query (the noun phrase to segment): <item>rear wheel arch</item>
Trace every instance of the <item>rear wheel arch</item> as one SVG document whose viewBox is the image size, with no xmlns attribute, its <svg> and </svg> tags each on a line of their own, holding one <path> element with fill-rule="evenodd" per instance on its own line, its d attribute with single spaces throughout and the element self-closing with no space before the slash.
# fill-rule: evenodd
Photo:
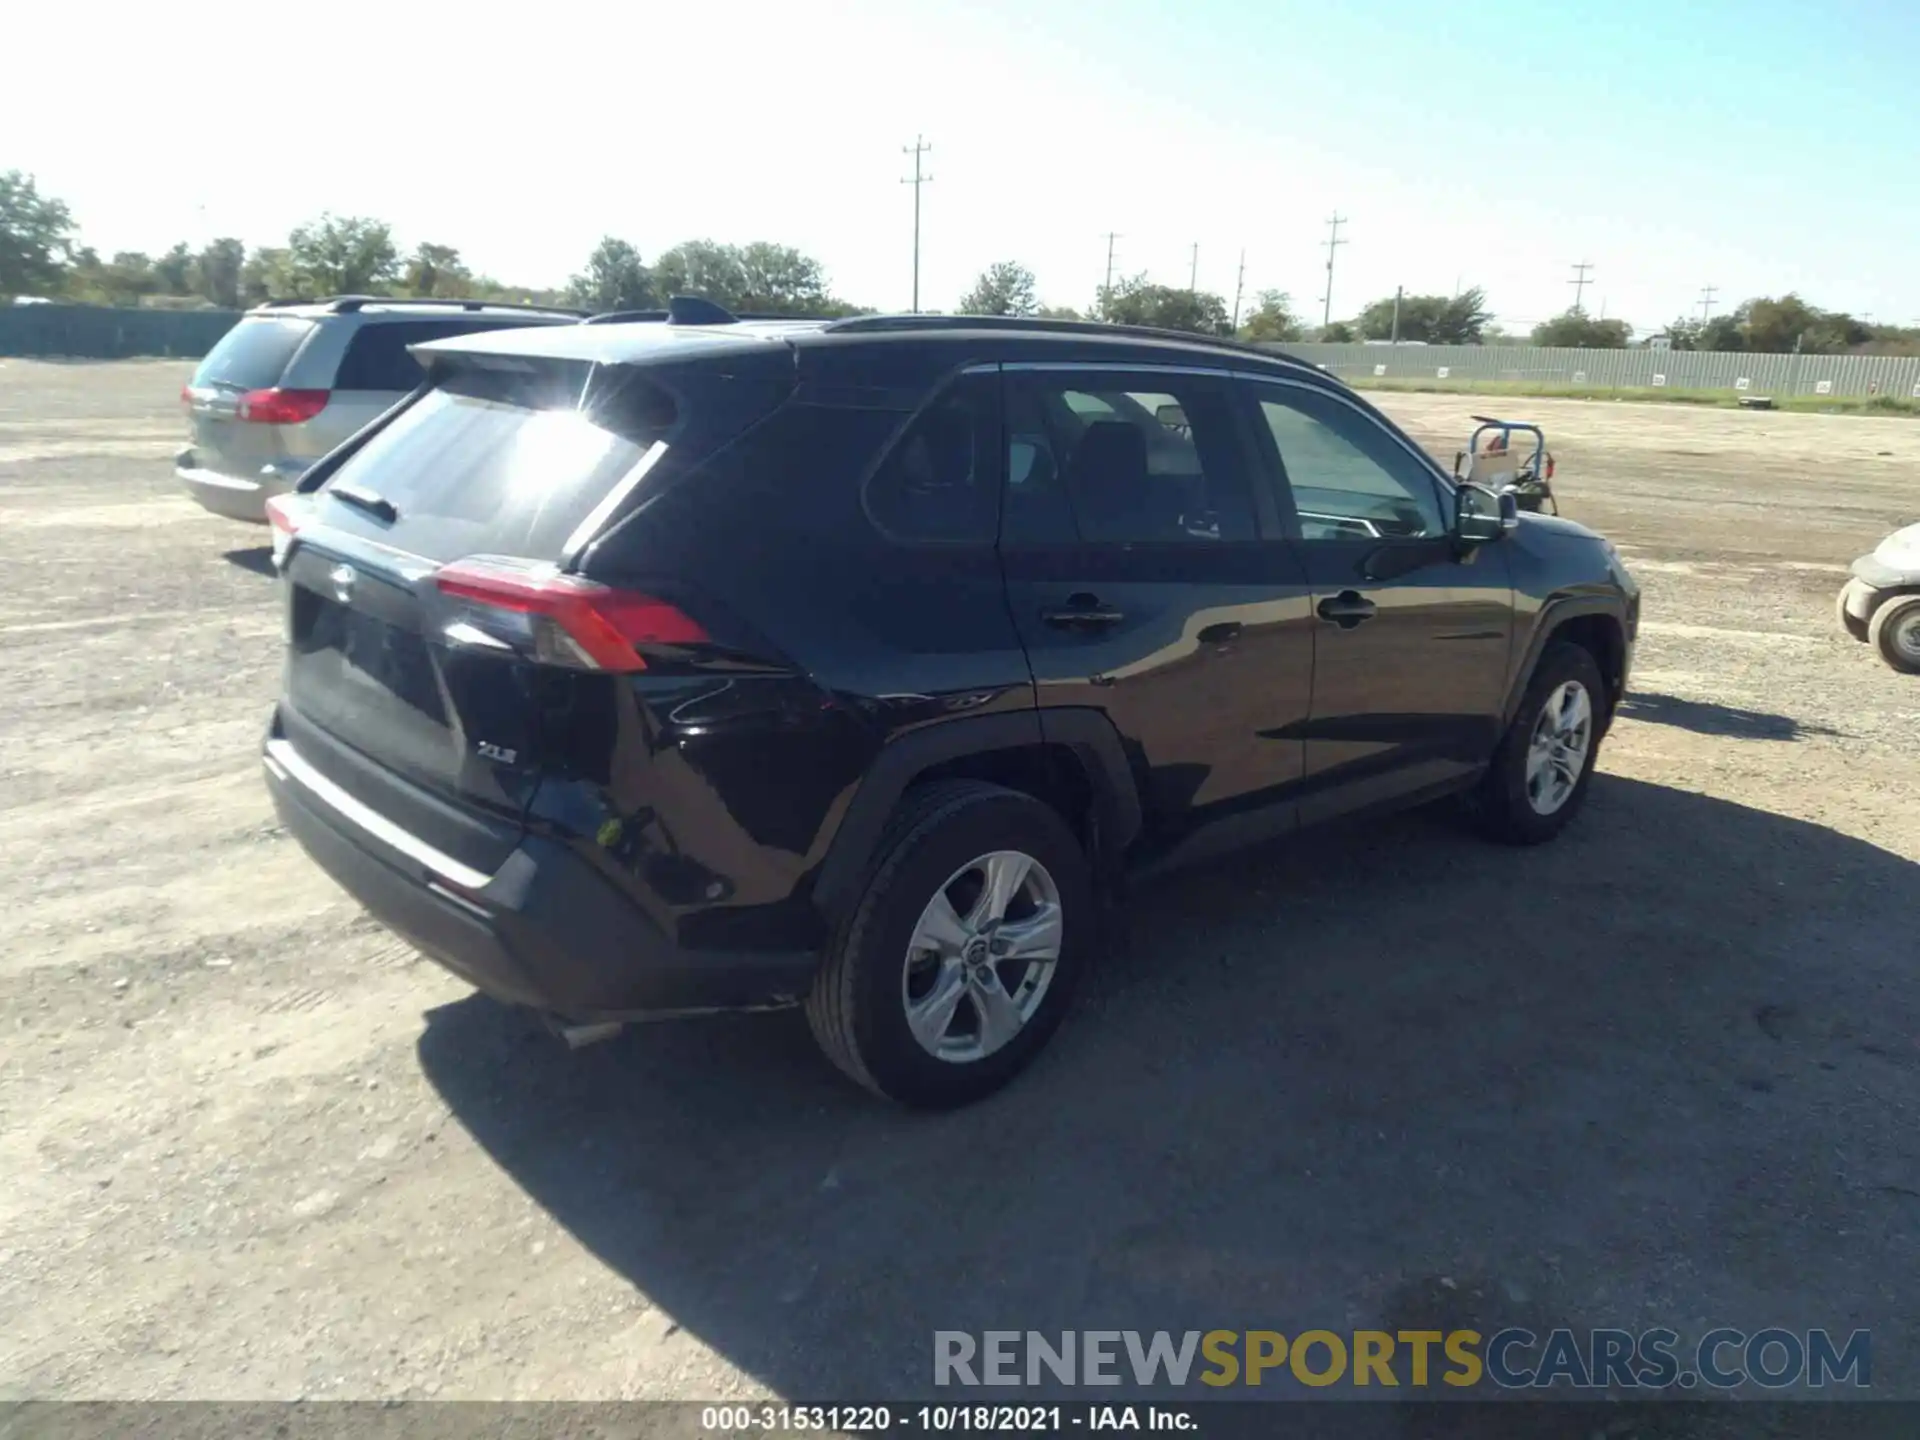
<svg viewBox="0 0 1920 1440">
<path fill-rule="evenodd" d="M 911 791 L 945 781 L 974 780 L 1000 786 L 1038 799 L 1062 815 L 1099 869 L 1110 867 L 1141 831 L 1142 812 L 1137 788 L 1113 724 L 1100 711 L 1070 707 L 945 721 L 898 737 L 885 745 L 861 782 L 818 869 L 813 888 L 814 905 L 830 920 L 849 913 L 874 865 L 881 863 L 889 823 Z"/>
</svg>

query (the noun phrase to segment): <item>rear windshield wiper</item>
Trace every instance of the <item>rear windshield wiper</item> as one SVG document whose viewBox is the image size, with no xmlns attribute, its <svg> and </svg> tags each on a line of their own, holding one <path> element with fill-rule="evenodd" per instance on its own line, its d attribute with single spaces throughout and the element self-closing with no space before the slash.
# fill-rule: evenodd
<svg viewBox="0 0 1920 1440">
<path fill-rule="evenodd" d="M 327 487 L 325 493 L 334 498 L 360 509 L 389 524 L 397 520 L 399 512 L 392 502 L 374 491 L 350 483 L 336 483 Z"/>
</svg>

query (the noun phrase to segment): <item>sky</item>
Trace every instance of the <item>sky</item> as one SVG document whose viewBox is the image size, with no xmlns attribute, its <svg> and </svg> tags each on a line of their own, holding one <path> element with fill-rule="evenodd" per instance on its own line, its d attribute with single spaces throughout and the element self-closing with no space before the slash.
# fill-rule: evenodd
<svg viewBox="0 0 1920 1440">
<path fill-rule="evenodd" d="M 201 11 L 123 0 L 75 47 L 75 12 L 45 4 L 15 9 L 4 24 L 11 64 L 0 97 L 0 169 L 21 168 L 70 205 L 85 244 L 152 252 L 225 234 L 268 245 L 322 210 L 387 219 L 401 243 L 454 243 L 476 270 L 529 287 L 562 283 L 608 233 L 651 255 L 684 238 L 790 243 L 822 260 L 837 295 L 889 311 L 912 303 L 911 143 L 925 136 L 920 304 L 949 309 L 988 263 L 1014 259 L 1034 270 L 1043 301 L 1085 308 L 1104 279 L 1111 231 L 1116 275 L 1188 284 L 1224 294 L 1283 289 L 1307 318 L 1322 316 L 1329 216 L 1343 215 L 1330 312 L 1338 319 L 1383 296 L 1483 286 L 1501 324 L 1520 331 L 1570 305 L 1574 262 L 1591 262 L 1586 307 L 1652 330 L 1713 296 L 1717 308 L 1784 291 L 1885 323 L 1920 324 L 1919 4 L 1912 0 L 1451 0 L 977 0 L 841 0 L 828 4 L 555 0 L 480 8 L 394 0 Z"/>
</svg>

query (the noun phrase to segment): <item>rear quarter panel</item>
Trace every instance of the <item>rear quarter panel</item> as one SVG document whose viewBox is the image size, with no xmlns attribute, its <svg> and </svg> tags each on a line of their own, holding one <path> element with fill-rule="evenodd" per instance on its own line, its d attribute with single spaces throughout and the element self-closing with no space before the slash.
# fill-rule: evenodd
<svg viewBox="0 0 1920 1440">
<path fill-rule="evenodd" d="M 567 783 L 542 785 L 535 820 L 582 838 L 679 943 L 695 948 L 777 948 L 801 933 L 814 945 L 825 939 L 811 884 L 855 792 L 885 744 L 901 734 L 957 717 L 1034 710 L 1030 675 L 1009 615 L 994 547 L 901 546 L 883 541 L 859 506 L 859 484 L 869 458 L 894 435 L 906 413 L 876 408 L 857 413 L 796 401 L 666 489 L 621 526 L 618 545 L 595 549 L 591 574 L 611 584 L 681 597 L 734 660 L 681 674 L 647 673 L 628 686 Z"/>
</svg>

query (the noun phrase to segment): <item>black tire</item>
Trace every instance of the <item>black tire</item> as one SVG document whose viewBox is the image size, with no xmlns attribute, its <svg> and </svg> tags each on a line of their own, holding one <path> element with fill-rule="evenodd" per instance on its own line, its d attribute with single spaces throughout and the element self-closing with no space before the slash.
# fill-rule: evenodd
<svg viewBox="0 0 1920 1440">
<path fill-rule="evenodd" d="M 1890 667 L 1903 673 L 1920 673 L 1920 595 L 1905 595 L 1883 601 L 1873 612 L 1868 629 L 1868 640 Z"/>
<path fill-rule="evenodd" d="M 976 1101 L 1001 1087 L 1029 1063 L 1056 1030 L 1066 1012 L 1097 924 L 1090 867 L 1080 844 L 1060 814 L 1031 796 L 990 784 L 953 780 L 915 788 L 904 797 L 878 847 L 876 862 L 861 898 L 828 949 L 804 1006 L 811 1030 L 828 1057 L 848 1076 L 882 1096 L 916 1108 L 950 1108 Z M 925 1049 L 908 1026 L 903 981 L 910 941 L 926 907 L 942 887 L 973 859 L 999 851 L 1018 851 L 1038 861 L 1058 893 L 1062 928 L 1060 953 L 1038 1007 L 1009 1042 L 981 1058 L 965 1062 L 941 1058 Z"/>
<path fill-rule="evenodd" d="M 1610 703 L 1598 664 L 1589 650 L 1569 642 L 1551 642 L 1542 654 L 1527 689 L 1482 781 L 1468 797 L 1468 812 L 1478 831 L 1491 840 L 1514 845 L 1540 844 L 1555 837 L 1572 821 L 1584 802 L 1608 720 Z M 1549 698 L 1570 682 L 1585 687 L 1591 710 L 1589 736 L 1577 778 L 1565 800 L 1547 814 L 1539 811 L 1529 793 L 1528 766 L 1530 744 Z"/>
<path fill-rule="evenodd" d="M 1851 583 L 1841 589 L 1836 602 L 1837 619 L 1843 631 L 1855 640 L 1865 642 L 1868 638 L 1868 623 L 1852 615 L 1846 606 L 1852 587 Z"/>
</svg>

